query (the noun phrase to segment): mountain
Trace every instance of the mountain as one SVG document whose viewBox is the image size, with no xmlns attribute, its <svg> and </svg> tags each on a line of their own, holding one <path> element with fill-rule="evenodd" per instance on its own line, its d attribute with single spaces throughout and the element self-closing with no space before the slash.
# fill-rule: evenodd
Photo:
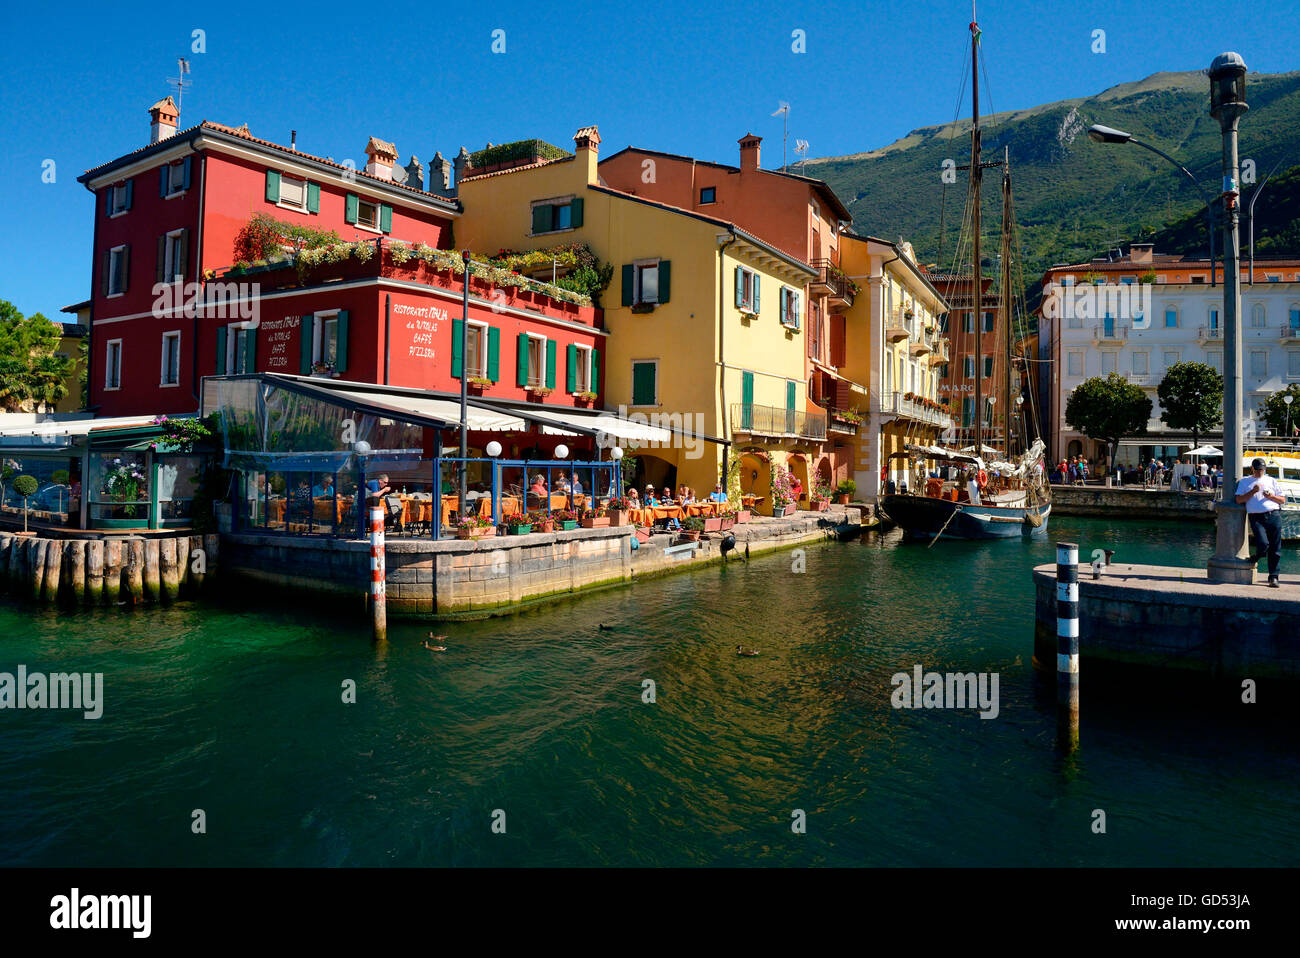
<svg viewBox="0 0 1300 958">
<path fill-rule="evenodd" d="M 1033 285 L 1050 264 L 1080 262 L 1134 240 L 1155 240 L 1161 252 L 1208 252 L 1202 195 L 1169 162 L 1135 145 L 1102 145 L 1089 140 L 1087 129 L 1097 123 L 1127 131 L 1181 161 L 1213 197 L 1218 194 L 1221 180 L 1221 136 L 1218 124 L 1209 114 L 1209 80 L 1199 72 L 1159 73 L 1097 94 L 982 118 L 984 159 L 1001 160 L 1005 149 L 1009 156 L 1026 285 Z M 940 180 L 943 161 L 970 162 L 970 118 L 955 122 L 920 128 L 884 148 L 847 156 L 806 160 L 795 171 L 826 180 L 851 209 L 855 231 L 911 240 L 920 259 L 951 268 L 968 176 L 958 171 L 956 183 L 945 187 Z M 1250 74 L 1247 79 L 1248 113 L 1240 120 L 1240 159 L 1253 159 L 1260 181 L 1280 160 L 1300 158 L 1300 71 L 1282 74 Z M 1269 244 L 1279 253 L 1283 242 L 1300 253 L 1300 176 L 1279 172 L 1262 195 L 1257 208 L 1260 224 L 1270 217 Z M 999 170 L 986 170 L 983 200 L 985 270 L 995 269 L 1000 214 Z"/>
</svg>

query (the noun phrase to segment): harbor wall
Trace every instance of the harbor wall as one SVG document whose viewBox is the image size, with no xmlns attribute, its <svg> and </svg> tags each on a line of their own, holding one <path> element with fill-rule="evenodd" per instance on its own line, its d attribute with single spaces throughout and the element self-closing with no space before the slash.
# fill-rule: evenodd
<svg viewBox="0 0 1300 958">
<path fill-rule="evenodd" d="M 1219 677 L 1300 679 L 1300 576 L 1284 576 L 1282 589 L 1274 590 L 1258 585 L 1226 585 L 1207 582 L 1206 569 L 1116 565 L 1105 568 L 1101 579 L 1093 579 L 1089 567 L 1080 564 L 1078 611 L 1081 673 L 1087 674 L 1090 662 L 1186 671 Z M 1056 566 L 1044 564 L 1033 571 L 1036 595 L 1035 658 L 1046 669 L 1056 668 Z"/>
<path fill-rule="evenodd" d="M 1090 517 L 1149 519 L 1178 519 L 1187 518 L 1212 522 L 1215 516 L 1212 496 L 1205 493 L 1172 492 L 1167 489 L 1157 490 L 1145 490 L 1140 487 L 1070 486 L 1055 486 L 1051 487 L 1052 515 Z"/>
<path fill-rule="evenodd" d="M 389 539 L 385 544 L 386 605 L 390 614 L 474 617 L 508 614 L 530 604 L 722 561 L 722 533 L 705 534 L 697 544 L 681 549 L 676 536 L 660 534 L 636 545 L 632 527 L 605 527 L 470 540 Z M 239 589 L 244 582 L 264 592 L 267 588 L 325 599 L 362 612 L 367 607 L 370 577 L 369 542 L 251 534 L 223 534 L 222 539 L 222 571 L 227 587 Z M 859 533 L 862 508 L 850 506 L 819 513 L 801 512 L 785 518 L 756 518 L 731 530 L 737 545 L 731 559 Z"/>
</svg>

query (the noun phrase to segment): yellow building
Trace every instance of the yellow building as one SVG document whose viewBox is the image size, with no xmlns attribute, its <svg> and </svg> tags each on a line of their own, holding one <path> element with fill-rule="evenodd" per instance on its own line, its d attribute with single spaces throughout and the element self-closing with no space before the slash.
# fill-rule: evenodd
<svg viewBox="0 0 1300 958">
<path fill-rule="evenodd" d="M 816 270 L 727 222 L 601 186 L 597 170 L 599 135 L 594 126 L 577 131 L 574 156 L 532 162 L 476 175 L 469 167 L 455 186 L 465 214 L 457 221 L 457 243 L 475 250 L 532 250 L 583 242 L 615 270 L 601 303 L 609 336 L 602 370 L 604 407 L 673 428 L 682 435 L 670 448 L 628 448 L 627 454 L 638 458 L 642 484 L 691 486 L 699 496 L 709 493 L 728 469 L 728 448 L 734 460 L 730 488 L 764 497 L 769 510 L 771 466 L 788 466 L 806 492 L 826 454 L 827 418 L 807 413 L 803 290 Z"/>
<path fill-rule="evenodd" d="M 61 322 L 63 335 L 57 355 L 70 357 L 74 362 L 73 367 L 67 379 L 68 393 L 54 405 L 53 412 L 71 412 L 83 410 L 82 383 L 86 373 L 86 361 L 82 354 L 82 345 L 90 329 L 90 317 L 91 301 L 87 301 L 63 307 L 60 311 L 75 316 L 75 322 Z"/>
<path fill-rule="evenodd" d="M 853 473 L 859 497 L 872 502 L 882 493 L 882 477 L 899 481 L 909 477 L 906 460 L 887 458 L 906 444 L 934 444 L 953 424 L 951 416 L 941 407 L 938 391 L 941 365 L 948 360 L 948 341 L 943 330 L 943 318 L 950 307 L 919 269 L 911 246 L 847 232 L 841 236 L 841 261 L 844 272 L 868 294 L 857 296 L 847 313 L 846 364 L 840 372 L 852 383 L 850 407 L 865 419 L 856 436 Z"/>
</svg>

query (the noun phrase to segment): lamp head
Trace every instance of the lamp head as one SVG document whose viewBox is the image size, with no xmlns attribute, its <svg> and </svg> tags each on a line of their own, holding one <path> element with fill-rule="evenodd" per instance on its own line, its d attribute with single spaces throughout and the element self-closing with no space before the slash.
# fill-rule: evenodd
<svg viewBox="0 0 1300 958">
<path fill-rule="evenodd" d="M 371 446 L 366 440 L 357 440 L 353 445 L 353 450 L 356 455 L 360 457 L 364 457 L 369 455 L 371 451 Z"/>
<path fill-rule="evenodd" d="M 1247 69 L 1243 58 L 1235 52 L 1225 52 L 1216 57 L 1207 72 L 1211 83 L 1211 115 L 1218 118 L 1222 109 L 1229 108 L 1229 113 L 1234 117 L 1248 109 L 1245 99 L 1245 80 Z"/>
<path fill-rule="evenodd" d="M 1133 137 L 1130 133 L 1098 124 L 1095 124 L 1088 129 L 1088 135 L 1094 142 L 1120 144 L 1129 142 Z"/>
<path fill-rule="evenodd" d="M 494 458 L 500 455 L 502 451 L 502 447 L 500 443 L 494 440 L 486 445 L 485 450 L 488 456 Z"/>
</svg>

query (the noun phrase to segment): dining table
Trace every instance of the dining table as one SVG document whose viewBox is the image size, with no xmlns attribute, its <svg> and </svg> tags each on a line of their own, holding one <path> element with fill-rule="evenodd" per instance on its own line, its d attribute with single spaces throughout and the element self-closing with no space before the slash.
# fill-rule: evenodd
<svg viewBox="0 0 1300 958">
<path fill-rule="evenodd" d="M 634 508 L 629 510 L 629 520 L 637 524 L 647 525 L 659 520 L 675 518 L 680 520 L 686 518 L 686 513 L 682 506 L 675 505 L 668 505 Z"/>
</svg>

